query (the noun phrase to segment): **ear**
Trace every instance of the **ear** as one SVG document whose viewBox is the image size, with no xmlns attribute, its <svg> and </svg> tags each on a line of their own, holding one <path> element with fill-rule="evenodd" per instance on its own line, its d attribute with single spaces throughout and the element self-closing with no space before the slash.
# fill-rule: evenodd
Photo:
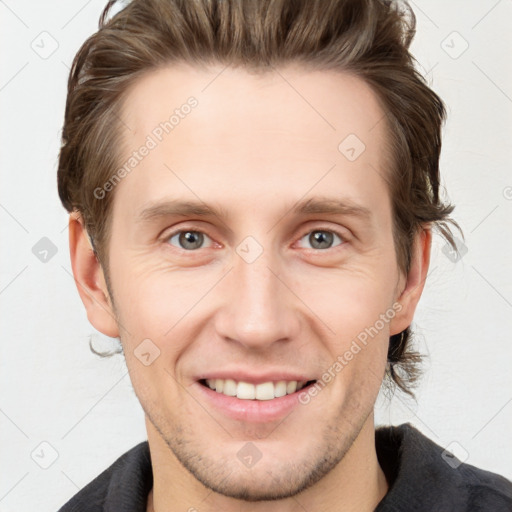
<svg viewBox="0 0 512 512">
<path fill-rule="evenodd" d="M 415 236 L 412 252 L 410 269 L 407 276 L 401 275 L 397 288 L 395 301 L 401 305 L 401 309 L 397 309 L 397 313 L 390 323 L 390 335 L 398 334 L 411 325 L 415 311 L 423 290 L 429 266 L 432 236 L 430 224 L 421 229 Z"/>
<path fill-rule="evenodd" d="M 86 309 L 89 321 L 97 330 L 110 337 L 119 337 L 119 332 L 111 301 L 106 284 L 102 267 L 93 249 L 84 225 L 80 212 L 75 211 L 70 214 L 69 223 L 69 239 L 72 270 L 80 297 Z"/>
</svg>

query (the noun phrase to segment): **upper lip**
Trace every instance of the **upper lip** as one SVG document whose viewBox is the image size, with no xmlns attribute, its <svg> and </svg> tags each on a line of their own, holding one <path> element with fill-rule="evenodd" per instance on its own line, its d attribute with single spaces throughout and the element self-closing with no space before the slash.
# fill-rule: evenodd
<svg viewBox="0 0 512 512">
<path fill-rule="evenodd" d="M 239 369 L 234 370 L 221 370 L 205 372 L 197 376 L 197 380 L 216 379 L 220 379 L 224 380 L 228 379 L 232 379 L 238 382 L 245 382 L 255 384 L 259 384 L 270 381 L 274 382 L 283 381 L 305 381 L 316 380 L 314 377 L 308 376 L 301 372 L 295 372 L 288 370 L 278 370 L 262 372 L 246 371 Z"/>
</svg>

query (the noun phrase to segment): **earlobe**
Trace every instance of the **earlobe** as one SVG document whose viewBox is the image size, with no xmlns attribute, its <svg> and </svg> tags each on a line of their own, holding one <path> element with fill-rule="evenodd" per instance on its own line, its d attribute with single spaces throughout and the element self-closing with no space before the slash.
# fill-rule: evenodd
<svg viewBox="0 0 512 512">
<path fill-rule="evenodd" d="M 416 235 L 412 252 L 410 269 L 406 277 L 405 282 L 397 292 L 396 302 L 400 304 L 401 308 L 390 323 L 390 335 L 398 334 L 411 325 L 416 308 L 424 288 L 429 266 L 432 235 L 430 225 L 420 230 Z"/>
<path fill-rule="evenodd" d="M 86 309 L 89 321 L 98 331 L 110 337 L 119 337 L 119 332 L 111 301 L 109 295 L 101 265 L 93 250 L 80 213 L 75 211 L 70 214 L 69 223 L 69 239 L 72 270 L 79 294 Z"/>
</svg>

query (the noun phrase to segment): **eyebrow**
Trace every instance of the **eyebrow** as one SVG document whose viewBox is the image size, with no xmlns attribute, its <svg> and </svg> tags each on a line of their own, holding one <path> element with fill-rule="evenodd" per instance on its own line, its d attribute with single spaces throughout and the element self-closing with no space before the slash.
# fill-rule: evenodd
<svg viewBox="0 0 512 512">
<path fill-rule="evenodd" d="M 217 217 L 224 218 L 228 217 L 228 213 L 224 208 L 220 207 L 210 206 L 203 202 L 197 201 L 170 200 L 148 206 L 137 216 L 139 222 L 146 222 L 163 217 L 172 216 L 184 216 Z"/>
<path fill-rule="evenodd" d="M 187 217 L 191 216 L 208 217 L 216 217 L 222 219 L 220 220 L 229 218 L 229 212 L 224 208 L 220 206 L 210 205 L 200 201 L 169 200 L 154 204 L 150 204 L 140 212 L 137 217 L 137 222 L 144 223 L 149 222 L 163 217 L 176 216 L 180 216 Z M 284 210 L 283 218 L 291 213 L 298 215 L 322 214 L 351 216 L 366 222 L 370 222 L 373 216 L 372 211 L 367 207 L 360 205 L 349 199 L 338 199 L 322 197 L 316 197 L 306 200 L 302 200 Z"/>
<path fill-rule="evenodd" d="M 360 205 L 349 199 L 338 199 L 319 197 L 311 198 L 311 199 L 298 202 L 292 209 L 293 213 L 300 215 L 313 214 L 334 214 L 358 217 L 366 221 L 370 221 L 373 215 L 371 210 L 364 206 Z"/>
</svg>

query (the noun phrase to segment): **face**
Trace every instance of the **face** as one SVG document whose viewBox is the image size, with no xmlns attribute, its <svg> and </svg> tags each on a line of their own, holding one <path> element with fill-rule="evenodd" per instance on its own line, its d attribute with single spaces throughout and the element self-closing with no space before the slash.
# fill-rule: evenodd
<svg viewBox="0 0 512 512">
<path fill-rule="evenodd" d="M 385 177 L 386 135 L 383 113 L 372 90 L 358 78 L 345 74 L 288 67 L 259 76 L 230 68 L 194 69 L 181 64 L 148 74 L 131 89 L 123 107 L 126 161 L 138 150 L 137 162 L 115 187 L 110 239 L 108 244 L 111 291 L 116 322 L 134 389 L 146 414 L 149 438 L 166 445 L 172 458 L 186 467 L 199 482 L 223 495 L 253 500 L 291 496 L 315 483 L 339 463 L 365 427 L 373 423 L 373 407 L 384 375 L 389 336 L 404 329 L 410 320 L 402 318 L 409 307 L 399 302 L 406 281 L 398 269 L 392 234 L 391 201 Z M 164 123 L 175 113 L 171 129 Z"/>
</svg>

